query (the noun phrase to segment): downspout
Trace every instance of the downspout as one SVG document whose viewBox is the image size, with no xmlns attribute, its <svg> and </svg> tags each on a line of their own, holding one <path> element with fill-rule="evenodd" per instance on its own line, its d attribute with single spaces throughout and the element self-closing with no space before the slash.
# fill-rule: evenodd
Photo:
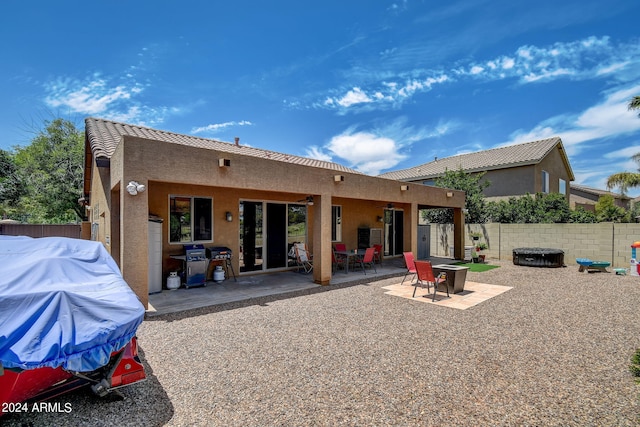
<svg viewBox="0 0 640 427">
<path fill-rule="evenodd" d="M 615 222 L 613 222 L 612 225 L 612 235 L 611 254 L 611 265 L 613 265 L 615 249 Z"/>
</svg>

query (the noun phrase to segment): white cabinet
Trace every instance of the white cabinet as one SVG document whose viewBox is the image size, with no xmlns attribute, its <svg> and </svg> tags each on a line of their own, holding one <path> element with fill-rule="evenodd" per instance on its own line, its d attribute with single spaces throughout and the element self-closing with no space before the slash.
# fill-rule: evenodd
<svg viewBox="0 0 640 427">
<path fill-rule="evenodd" d="M 149 294 L 160 292 L 162 291 L 162 223 L 160 222 L 148 221 L 148 290 Z"/>
</svg>

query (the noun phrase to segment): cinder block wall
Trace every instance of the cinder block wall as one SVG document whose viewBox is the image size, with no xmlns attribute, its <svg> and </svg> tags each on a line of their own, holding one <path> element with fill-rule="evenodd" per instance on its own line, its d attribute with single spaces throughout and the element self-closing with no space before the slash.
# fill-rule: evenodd
<svg viewBox="0 0 640 427">
<path fill-rule="evenodd" d="M 611 262 L 613 267 L 629 267 L 631 256 L 631 244 L 636 241 L 640 241 L 640 224 L 599 223 L 595 224 L 503 224 L 489 223 L 487 224 L 466 224 L 466 244 L 471 246 L 474 242 L 468 237 L 470 232 L 480 232 L 483 236 L 479 241 L 488 243 L 489 249 L 484 252 L 489 259 L 512 260 L 512 249 L 523 247 L 540 247 L 562 249 L 565 253 L 565 265 L 576 265 L 575 258 L 587 258 Z M 453 226 L 449 224 L 431 224 L 431 256 L 451 256 L 449 246 L 453 245 Z M 640 259 L 640 248 L 636 256 Z"/>
</svg>

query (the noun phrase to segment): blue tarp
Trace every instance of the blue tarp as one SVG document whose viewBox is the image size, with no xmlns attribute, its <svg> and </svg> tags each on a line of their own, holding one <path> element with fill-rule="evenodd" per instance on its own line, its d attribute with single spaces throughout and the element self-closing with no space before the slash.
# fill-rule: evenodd
<svg viewBox="0 0 640 427">
<path fill-rule="evenodd" d="M 0 236 L 0 363 L 6 368 L 36 369 L 42 367 L 62 367 L 70 371 L 89 372 L 107 364 L 111 353 L 124 347 L 135 334 L 144 317 L 145 309 L 123 278 L 116 263 L 101 243 L 84 240 L 53 237 L 39 238 Z"/>
</svg>

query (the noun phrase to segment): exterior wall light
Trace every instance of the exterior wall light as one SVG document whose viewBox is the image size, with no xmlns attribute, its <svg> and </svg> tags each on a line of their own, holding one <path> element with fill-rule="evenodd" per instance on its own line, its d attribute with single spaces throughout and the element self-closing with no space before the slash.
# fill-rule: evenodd
<svg viewBox="0 0 640 427">
<path fill-rule="evenodd" d="M 227 211 L 225 215 L 227 223 L 228 222 L 232 222 L 233 220 L 233 216 L 231 212 Z"/>
<path fill-rule="evenodd" d="M 218 158 L 219 167 L 229 167 L 231 163 L 230 159 L 220 158 L 219 160 Z"/>
<path fill-rule="evenodd" d="M 135 181 L 130 181 L 126 187 L 127 191 L 130 195 L 134 196 L 145 191 L 146 188 L 145 185 L 139 183 Z"/>
<path fill-rule="evenodd" d="M 401 191 L 408 191 L 409 187 L 408 185 L 401 185 L 400 188 Z"/>
<path fill-rule="evenodd" d="M 453 197 L 453 192 L 446 192 L 446 197 L 449 198 Z"/>
<path fill-rule="evenodd" d="M 336 182 L 340 182 L 344 181 L 344 176 L 342 175 L 334 175 L 334 181 Z"/>
</svg>

